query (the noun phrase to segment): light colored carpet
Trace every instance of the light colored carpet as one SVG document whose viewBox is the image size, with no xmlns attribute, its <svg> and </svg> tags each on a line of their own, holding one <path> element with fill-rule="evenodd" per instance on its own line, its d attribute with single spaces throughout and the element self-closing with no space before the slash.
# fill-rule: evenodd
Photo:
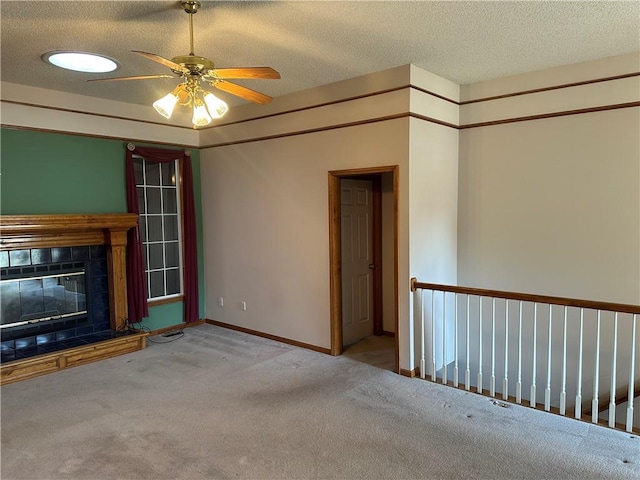
<svg viewBox="0 0 640 480">
<path fill-rule="evenodd" d="M 169 344 L 151 344 L 146 350 L 2 387 L 1 479 L 296 479 L 535 479 L 640 478 L 640 437 L 518 406 L 500 407 L 487 398 L 416 379 L 409 379 L 345 356 L 333 357 L 209 325 L 204 325 L 185 330 L 185 337 Z"/>
</svg>

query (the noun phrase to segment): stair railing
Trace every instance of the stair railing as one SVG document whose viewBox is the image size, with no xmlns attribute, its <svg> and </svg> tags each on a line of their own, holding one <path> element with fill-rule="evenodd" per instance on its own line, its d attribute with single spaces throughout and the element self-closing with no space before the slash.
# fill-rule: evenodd
<svg viewBox="0 0 640 480">
<path fill-rule="evenodd" d="M 640 305 L 634 305 L 418 282 L 414 277 L 411 281 L 415 329 L 420 345 L 419 373 L 420 377 L 520 404 L 524 402 L 532 407 L 631 432 L 640 432 L 640 411 L 634 411 L 634 404 L 640 396 L 640 356 L 637 352 L 640 336 L 638 325 Z M 618 423 L 615 419 L 625 416 L 625 423 Z"/>
</svg>

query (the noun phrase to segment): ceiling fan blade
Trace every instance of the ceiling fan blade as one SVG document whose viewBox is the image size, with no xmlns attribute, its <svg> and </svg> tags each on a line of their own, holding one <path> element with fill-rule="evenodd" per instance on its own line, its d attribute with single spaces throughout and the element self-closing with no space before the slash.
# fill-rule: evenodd
<svg viewBox="0 0 640 480">
<path fill-rule="evenodd" d="M 155 54 L 146 52 L 138 51 L 133 50 L 132 52 L 138 54 L 172 69 L 183 73 L 187 73 L 188 71 L 186 68 L 170 60 Z"/>
<path fill-rule="evenodd" d="M 269 67 L 241 67 L 239 68 L 226 68 L 209 70 L 213 77 L 223 79 L 280 79 L 281 77 L 277 71 Z"/>
<path fill-rule="evenodd" d="M 154 79 L 161 78 L 178 78 L 172 75 L 165 75 L 161 74 L 159 75 L 150 75 L 134 76 L 116 77 L 96 79 L 90 79 L 86 81 L 88 82 L 114 81 L 131 80 Z"/>
<path fill-rule="evenodd" d="M 261 93 L 239 85 L 237 84 L 221 80 L 212 84 L 219 89 L 253 102 L 260 104 L 264 104 L 269 103 L 272 99 L 271 97 Z"/>
</svg>

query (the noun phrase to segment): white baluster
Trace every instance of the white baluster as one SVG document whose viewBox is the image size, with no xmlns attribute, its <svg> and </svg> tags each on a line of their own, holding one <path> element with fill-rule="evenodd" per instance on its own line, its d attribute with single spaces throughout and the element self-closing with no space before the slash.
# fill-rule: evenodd
<svg viewBox="0 0 640 480">
<path fill-rule="evenodd" d="M 530 406 L 535 408 L 536 404 L 536 388 L 537 354 L 537 313 L 538 307 L 537 303 L 534 303 L 533 335 L 532 336 L 533 345 L 532 362 L 532 381 L 530 395 Z"/>
<path fill-rule="evenodd" d="M 547 369 L 547 383 L 545 391 L 545 410 L 548 411 L 550 410 L 551 384 L 551 360 L 552 355 L 551 351 L 552 343 L 552 318 L 553 306 L 549 304 L 549 312 L 548 335 L 548 346 Z"/>
<path fill-rule="evenodd" d="M 521 405 L 522 397 L 522 329 L 523 309 L 523 305 L 522 301 L 519 301 L 519 315 L 518 338 L 518 376 L 516 384 L 516 402 Z"/>
<path fill-rule="evenodd" d="M 454 387 L 459 387 L 458 377 L 459 373 L 458 362 L 458 314 L 457 293 L 454 293 L 454 347 L 454 376 L 453 383 Z"/>
<path fill-rule="evenodd" d="M 635 394 L 634 390 L 635 374 L 634 370 L 635 364 L 636 340 L 636 334 L 637 314 L 634 314 L 632 324 L 631 345 L 630 368 L 628 394 L 628 405 L 626 415 L 626 431 L 632 433 L 634 412 L 634 398 Z"/>
<path fill-rule="evenodd" d="M 446 332 L 446 292 L 442 290 L 443 312 L 442 316 L 443 324 L 443 347 L 442 370 L 442 382 L 445 386 L 447 383 L 447 376 L 446 353 L 446 343 L 447 339 Z"/>
<path fill-rule="evenodd" d="M 431 378 L 435 383 L 437 376 L 436 367 L 436 333 L 435 310 L 435 292 L 433 289 L 431 292 L 431 318 L 432 352 L 432 371 Z"/>
<path fill-rule="evenodd" d="M 466 322 L 466 359 L 465 382 L 465 389 L 470 391 L 470 295 L 467 294 Z"/>
<path fill-rule="evenodd" d="M 508 354 L 509 324 L 509 301 L 510 300 L 506 299 L 505 304 L 505 342 L 504 365 L 503 393 L 503 399 L 506 400 L 508 399 Z"/>
<path fill-rule="evenodd" d="M 560 414 L 565 416 L 566 412 L 566 382 L 567 360 L 567 320 L 568 310 L 567 306 L 564 306 L 564 314 L 563 337 L 563 353 L 562 376 L 562 383 L 560 397 Z"/>
<path fill-rule="evenodd" d="M 490 393 L 491 397 L 495 397 L 495 322 L 496 311 L 495 306 L 496 298 L 495 300 L 495 296 L 492 300 L 492 332 L 491 355 L 491 365 L 490 388 Z"/>
<path fill-rule="evenodd" d="M 479 298 L 479 361 L 476 391 L 482 394 L 483 392 L 483 381 L 482 377 L 483 361 L 483 343 L 482 336 L 483 330 L 483 322 L 482 295 Z"/>
<path fill-rule="evenodd" d="M 426 356 L 425 341 L 426 334 L 425 325 L 425 320 L 424 297 L 424 289 L 420 289 L 420 296 L 421 308 L 420 312 L 421 322 L 421 348 L 420 371 L 420 378 L 425 379 L 426 377 L 426 369 L 425 354 Z"/>
<path fill-rule="evenodd" d="M 582 372 L 583 350 L 583 341 L 584 319 L 584 309 L 581 307 L 580 312 L 579 344 L 578 359 L 577 384 L 577 390 L 575 404 L 575 418 L 580 420 L 581 416 L 581 409 L 582 397 L 581 393 L 582 387 Z"/>
<path fill-rule="evenodd" d="M 609 419 L 608 423 L 609 427 L 614 428 L 615 426 L 615 413 L 616 406 L 615 402 L 616 388 L 616 378 L 617 356 L 617 343 L 618 321 L 618 312 L 615 312 L 614 317 L 614 330 L 612 356 L 611 383 L 610 395 L 609 412 Z"/>
<path fill-rule="evenodd" d="M 599 396 L 599 374 L 600 346 L 601 314 L 601 310 L 598 310 L 597 314 L 596 335 L 595 357 L 594 376 L 594 382 L 592 404 L 592 423 L 598 424 L 598 416 L 599 412 L 598 408 Z"/>
</svg>

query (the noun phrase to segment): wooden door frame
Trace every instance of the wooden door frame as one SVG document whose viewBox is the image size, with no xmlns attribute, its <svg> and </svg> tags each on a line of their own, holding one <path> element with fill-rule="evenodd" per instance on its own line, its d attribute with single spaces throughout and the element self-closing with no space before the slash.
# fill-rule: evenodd
<svg viewBox="0 0 640 480">
<path fill-rule="evenodd" d="M 398 288 L 398 188 L 399 178 L 397 165 L 333 171 L 328 172 L 329 224 L 330 288 L 331 355 L 341 355 L 343 350 L 342 313 L 342 279 L 341 256 L 341 196 L 340 181 L 344 178 L 367 180 L 374 180 L 373 186 L 374 232 L 374 264 L 380 265 L 374 272 L 374 327 L 375 333 L 382 333 L 381 319 L 382 315 L 382 270 L 381 266 L 382 247 L 377 239 L 381 233 L 381 192 L 380 183 L 382 174 L 391 173 L 393 177 L 394 213 L 393 223 L 394 249 L 394 287 L 395 309 L 394 315 L 395 329 L 395 371 L 399 373 Z M 380 320 L 376 321 L 377 314 Z"/>
</svg>

